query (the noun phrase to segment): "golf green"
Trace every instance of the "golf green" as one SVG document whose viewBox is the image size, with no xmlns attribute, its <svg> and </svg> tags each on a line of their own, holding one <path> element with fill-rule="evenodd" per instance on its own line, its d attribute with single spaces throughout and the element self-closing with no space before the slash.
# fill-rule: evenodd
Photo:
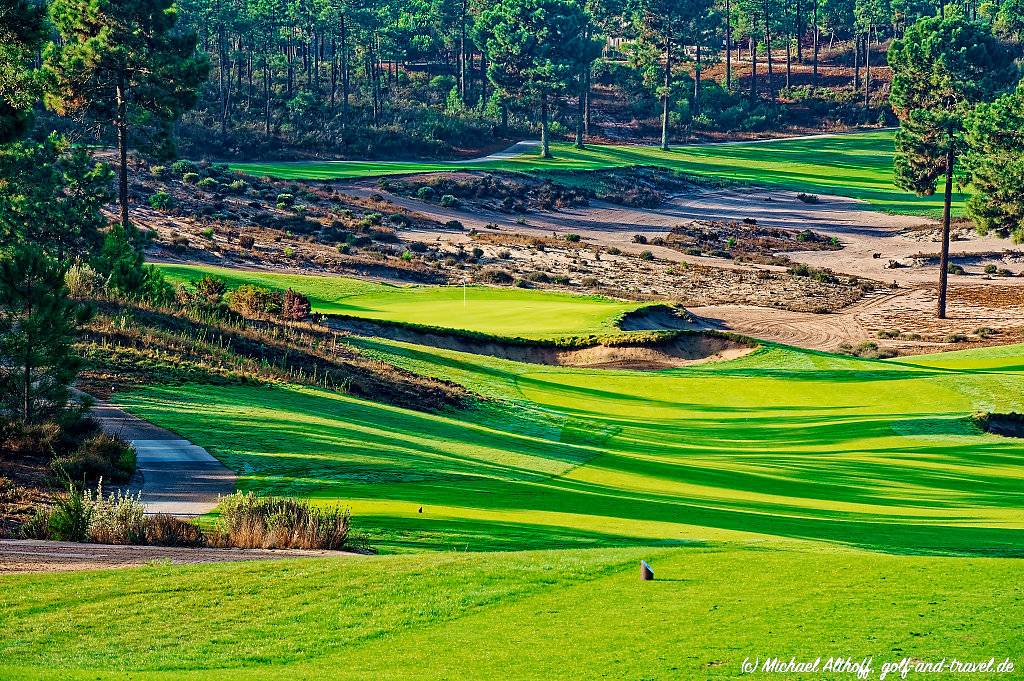
<svg viewBox="0 0 1024 681">
<path fill-rule="evenodd" d="M 625 313 L 643 306 L 642 303 L 612 300 L 604 297 L 555 293 L 535 290 L 472 285 L 466 286 L 400 286 L 327 275 L 298 275 L 190 265 L 160 265 L 161 269 L 171 282 L 195 281 L 209 275 L 219 277 L 231 288 L 248 283 L 281 290 L 291 288 L 308 296 L 315 312 L 408 323 L 479 332 L 501 336 L 539 339 L 564 337 L 570 335 L 597 335 L 618 333 L 616 322 Z"/>
</svg>

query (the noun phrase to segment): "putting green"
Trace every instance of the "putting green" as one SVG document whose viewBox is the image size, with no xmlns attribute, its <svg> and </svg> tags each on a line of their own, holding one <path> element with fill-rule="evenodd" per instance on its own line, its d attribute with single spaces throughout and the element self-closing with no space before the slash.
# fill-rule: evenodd
<svg viewBox="0 0 1024 681">
<path fill-rule="evenodd" d="M 194 281 L 208 275 L 220 277 L 231 288 L 248 283 L 279 289 L 291 288 L 308 296 L 314 311 L 327 314 L 340 314 L 376 320 L 386 320 L 472 331 L 502 336 L 538 339 L 555 338 L 571 335 L 598 335 L 618 333 L 617 320 L 626 312 L 642 307 L 641 303 L 618 301 L 602 297 L 564 294 L 524 289 L 481 286 L 397 286 L 334 276 L 296 275 L 188 265 L 160 265 L 161 269 L 172 282 Z"/>
<path fill-rule="evenodd" d="M 830 194 L 864 200 L 881 211 L 937 216 L 942 204 L 940 196 L 922 197 L 897 189 L 892 182 L 893 132 L 883 131 L 825 137 L 753 143 L 678 146 L 666 152 L 656 147 L 626 145 L 593 145 L 581 151 L 566 142 L 552 146 L 553 159 L 544 159 L 535 154 L 526 154 L 509 159 L 469 164 L 454 162 L 449 163 L 324 161 L 246 163 L 232 164 L 233 169 L 250 174 L 281 179 L 314 180 L 344 179 L 464 169 L 521 171 L 526 172 L 581 171 L 642 165 L 663 167 L 710 178 L 772 186 L 809 193 Z M 957 213 L 963 212 L 964 195 L 956 194 L 954 207 Z"/>
</svg>

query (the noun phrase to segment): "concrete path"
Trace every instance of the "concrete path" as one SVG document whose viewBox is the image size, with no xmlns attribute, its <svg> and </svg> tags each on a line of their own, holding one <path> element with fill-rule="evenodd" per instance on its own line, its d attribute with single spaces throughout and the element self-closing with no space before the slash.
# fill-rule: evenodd
<svg viewBox="0 0 1024 681">
<path fill-rule="evenodd" d="M 137 453 L 137 473 L 123 489 L 140 492 L 148 514 L 165 513 L 181 517 L 190 517 L 204 514 L 216 507 L 218 496 L 233 493 L 237 476 L 206 451 L 175 434 L 136 417 L 121 409 L 103 402 L 97 402 L 92 413 L 107 433 L 121 437 L 133 445 Z"/>
</svg>

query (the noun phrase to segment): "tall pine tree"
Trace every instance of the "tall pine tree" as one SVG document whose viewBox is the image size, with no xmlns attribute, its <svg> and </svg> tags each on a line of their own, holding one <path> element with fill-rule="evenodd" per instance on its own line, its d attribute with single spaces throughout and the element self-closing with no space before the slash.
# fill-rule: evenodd
<svg viewBox="0 0 1024 681">
<path fill-rule="evenodd" d="M 50 6 L 50 17 L 61 39 L 47 51 L 45 66 L 51 81 L 51 91 L 44 97 L 48 105 L 62 115 L 79 114 L 104 125 L 112 126 L 116 133 L 119 158 L 118 194 L 122 227 L 128 231 L 127 153 L 133 142 L 132 131 L 142 125 L 156 131 L 161 143 L 169 125 L 194 104 L 198 88 L 208 72 L 208 58 L 196 53 L 196 36 L 176 30 L 177 14 L 173 0 L 54 0 Z"/>
<path fill-rule="evenodd" d="M 936 190 L 936 180 L 945 177 L 937 316 L 945 319 L 951 202 L 956 160 L 963 149 L 963 126 L 966 115 L 976 103 L 992 99 L 1011 85 L 1018 76 L 1011 51 L 996 39 L 988 27 L 957 17 L 946 18 L 932 17 L 918 20 L 889 49 L 888 57 L 893 73 L 891 104 L 900 121 L 894 160 L 895 181 L 898 186 L 921 195 L 932 195 Z"/>
</svg>

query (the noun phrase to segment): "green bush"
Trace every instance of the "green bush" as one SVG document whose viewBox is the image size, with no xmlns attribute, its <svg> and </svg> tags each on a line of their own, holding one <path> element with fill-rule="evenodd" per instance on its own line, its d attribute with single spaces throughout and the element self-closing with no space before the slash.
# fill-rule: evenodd
<svg viewBox="0 0 1024 681">
<path fill-rule="evenodd" d="M 281 193 L 277 195 L 276 200 L 278 204 L 282 204 L 289 205 L 293 204 L 295 199 L 294 195 L 290 193 Z"/>
<path fill-rule="evenodd" d="M 80 446 L 69 454 L 54 457 L 50 466 L 58 476 L 75 481 L 95 481 L 101 478 L 118 482 L 126 482 L 131 479 L 136 467 L 136 453 L 133 447 L 119 437 L 102 433 L 98 433 L 84 440 Z"/>
<path fill-rule="evenodd" d="M 283 301 L 283 295 L 280 291 L 276 291 L 263 287 L 250 284 L 244 284 L 228 294 L 227 298 L 230 309 L 246 317 L 256 317 L 277 316 L 281 312 Z"/>
<path fill-rule="evenodd" d="M 148 201 L 151 207 L 158 209 L 169 209 L 173 207 L 174 203 L 173 197 L 165 191 L 157 191 L 149 197 Z"/>
<path fill-rule="evenodd" d="M 220 187 L 220 183 L 215 179 L 211 177 L 207 177 L 200 180 L 197 184 L 199 188 L 210 191 L 214 191 Z"/>
<path fill-rule="evenodd" d="M 182 177 L 187 174 L 198 174 L 199 169 L 197 165 L 191 161 L 182 159 L 172 163 L 171 170 L 174 174 Z"/>
<path fill-rule="evenodd" d="M 640 259 L 647 261 L 652 261 L 655 259 L 653 254 L 650 250 L 645 250 L 640 253 Z"/>
<path fill-rule="evenodd" d="M 454 195 L 450 194 L 446 194 L 441 197 L 439 204 L 443 207 L 449 208 L 453 208 L 458 207 L 460 203 L 458 199 Z"/>
<path fill-rule="evenodd" d="M 167 173 L 167 167 L 163 165 L 154 165 L 149 168 L 150 176 L 160 179 L 165 177 Z"/>
<path fill-rule="evenodd" d="M 429 201 L 433 199 L 435 195 L 435 190 L 430 185 L 426 185 L 419 188 L 416 192 L 416 196 L 421 200 L 425 201 Z"/>
<path fill-rule="evenodd" d="M 87 264 L 81 264 L 70 267 L 65 275 L 65 285 L 71 297 L 79 299 L 91 298 L 99 294 L 103 288 L 103 278 Z"/>
<path fill-rule="evenodd" d="M 69 486 L 67 492 L 58 498 L 47 520 L 47 538 L 58 541 L 83 542 L 88 539 L 88 533 L 92 518 L 93 509 L 90 496 Z"/>
<path fill-rule="evenodd" d="M 182 175 L 182 181 L 189 184 L 195 184 L 199 182 L 200 178 L 199 173 L 190 172 Z"/>
</svg>

